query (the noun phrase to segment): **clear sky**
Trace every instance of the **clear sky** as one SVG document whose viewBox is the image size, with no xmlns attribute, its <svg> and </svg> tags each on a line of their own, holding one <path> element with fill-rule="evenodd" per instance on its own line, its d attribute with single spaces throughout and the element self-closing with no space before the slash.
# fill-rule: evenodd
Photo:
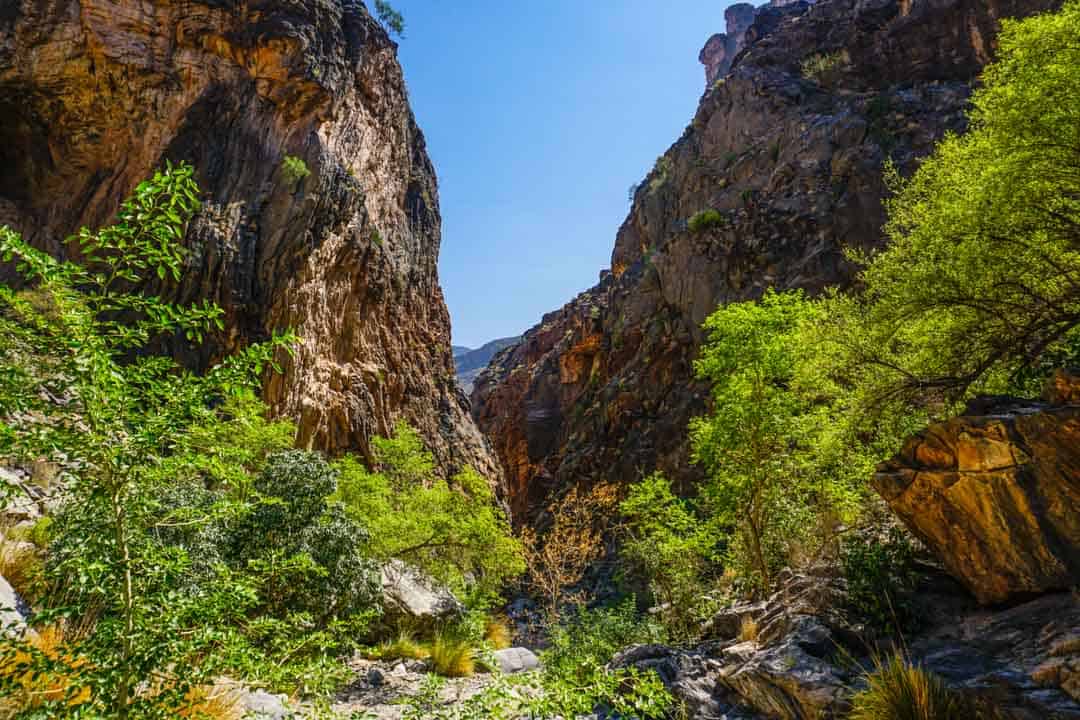
<svg viewBox="0 0 1080 720">
<path fill-rule="evenodd" d="M 443 223 L 440 277 L 452 318 L 454 344 L 475 347 L 494 338 L 519 334 L 596 282 L 600 269 L 608 268 L 615 235 L 628 210 L 628 187 L 641 179 L 690 122 L 704 87 L 704 72 L 696 57 L 707 37 L 723 28 L 723 0 L 454 0 L 392 0 L 407 22 L 399 52 L 414 109 L 426 137 L 439 179 Z"/>
</svg>

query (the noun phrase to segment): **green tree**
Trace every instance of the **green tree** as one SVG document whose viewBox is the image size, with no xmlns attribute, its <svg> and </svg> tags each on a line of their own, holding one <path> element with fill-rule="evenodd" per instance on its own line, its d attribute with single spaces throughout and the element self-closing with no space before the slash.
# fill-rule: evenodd
<svg viewBox="0 0 1080 720">
<path fill-rule="evenodd" d="M 513 537 L 506 518 L 486 480 L 471 469 L 463 470 L 448 482 L 436 474 L 433 458 L 416 432 L 404 422 L 396 427 L 394 438 L 373 438 L 376 469 L 370 469 L 354 458 L 345 457 L 336 464 L 341 476 L 336 499 L 344 504 L 347 514 L 369 530 L 372 540 L 371 553 L 380 560 L 401 559 L 422 569 L 459 592 L 465 592 L 473 604 L 485 605 L 491 602 L 507 581 L 521 574 L 524 568 L 520 543 Z"/>
<path fill-rule="evenodd" d="M 1080 72 L 1080 2 L 1069 0 L 1060 12 L 1004 22 L 996 61 L 983 72 L 982 84 L 973 95 L 968 133 L 947 136 L 908 182 L 889 174 L 897 195 L 888 203 L 888 248 L 869 258 L 862 276 L 866 292 L 860 300 L 838 300 L 822 341 L 836 344 L 859 411 L 879 416 L 897 405 L 916 404 L 942 414 L 955 408 L 954 403 L 975 392 L 1001 392 L 1025 377 L 1025 371 L 1050 354 L 1064 360 L 1077 349 L 1080 314 Z"/>
<path fill-rule="evenodd" d="M 709 477 L 701 492 L 703 510 L 721 527 L 734 528 L 735 535 L 729 558 L 754 586 L 767 588 L 778 565 L 788 560 L 791 547 L 805 537 L 813 505 L 831 503 L 839 493 L 833 482 L 811 483 L 821 413 L 828 410 L 828 403 L 792 387 L 800 370 L 803 328 L 816 324 L 823 310 L 799 292 L 779 293 L 769 290 L 761 300 L 732 304 L 719 308 L 704 323 L 709 337 L 696 364 L 697 376 L 712 383 L 713 412 L 691 422 L 691 440 L 694 460 L 703 465 Z"/>
<path fill-rule="evenodd" d="M 405 27 L 405 23 L 403 15 L 398 11 L 386 0 L 375 0 L 376 13 L 380 21 L 391 31 L 400 37 L 404 39 Z"/>
<path fill-rule="evenodd" d="M 12 342 L 0 357 L 0 377 L 19 381 L 0 383 L 0 408 L 4 413 L 5 455 L 28 458 L 46 456 L 70 469 L 63 507 L 54 524 L 56 535 L 79 538 L 51 557 L 46 574 L 52 585 L 37 623 L 70 620 L 90 629 L 67 639 L 59 653 L 45 654 L 30 644 L 8 643 L 3 664 L 24 666 L 27 672 L 65 677 L 67 696 L 45 704 L 63 716 L 77 698 L 79 717 L 166 718 L 190 703 L 190 689 L 213 670 L 213 664 L 198 662 L 213 641 L 217 624 L 249 606 L 250 588 L 224 578 L 196 595 L 179 594 L 175 583 L 191 563 L 186 554 L 156 541 L 153 530 L 161 520 L 152 490 L 158 477 L 156 470 L 183 429 L 216 412 L 216 403 L 241 389 L 257 387 L 259 375 L 290 337 L 277 336 L 267 344 L 250 347 L 199 376 L 178 367 L 172 360 L 142 352 L 155 337 L 180 335 L 198 343 L 207 329 L 221 326 L 221 309 L 207 303 L 186 307 L 128 289 L 151 278 L 179 280 L 183 263 L 181 240 L 185 224 L 199 205 L 191 167 L 170 165 L 139 186 L 121 208 L 115 224 L 95 232 L 83 228 L 76 236 L 82 261 L 59 261 L 29 246 L 12 230 L 0 227 L 0 256 L 16 263 L 29 288 L 21 292 L 0 284 L 0 331 Z M 0 693 L 19 693 L 21 673 L 0 681 Z"/>
<path fill-rule="evenodd" d="M 618 509 L 625 520 L 624 535 L 620 556 L 628 566 L 647 579 L 654 602 L 662 607 L 666 627 L 682 637 L 693 637 L 699 613 L 703 609 L 704 591 L 716 540 L 711 523 L 699 517 L 686 501 L 675 496 L 667 479 L 661 473 L 654 473 L 632 486 Z"/>
</svg>

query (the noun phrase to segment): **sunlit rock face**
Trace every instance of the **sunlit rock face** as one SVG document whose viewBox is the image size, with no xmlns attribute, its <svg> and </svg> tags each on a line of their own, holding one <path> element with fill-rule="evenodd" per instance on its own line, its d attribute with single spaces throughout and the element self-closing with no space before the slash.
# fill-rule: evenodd
<svg viewBox="0 0 1080 720">
<path fill-rule="evenodd" d="M 1064 590 L 1080 584 L 1080 376 L 1058 373 L 1043 403 L 990 398 L 973 401 L 965 414 L 934 425 L 908 441 L 898 455 L 880 467 L 872 482 L 893 510 L 980 602 L 991 604 L 1015 600 L 1050 590 Z"/>
<path fill-rule="evenodd" d="M 107 223 L 125 195 L 166 160 L 191 162 L 205 195 L 203 207 L 188 230 L 189 264 L 182 285 L 165 290 L 182 301 L 208 297 L 226 309 L 227 329 L 200 348 L 172 348 L 186 363 L 202 367 L 234 349 L 290 326 L 301 338 L 294 357 L 284 359 L 284 373 L 269 376 L 265 394 L 274 411 L 297 420 L 301 444 L 334 452 L 352 449 L 367 452 L 371 435 L 388 432 L 399 418 L 415 424 L 447 468 L 470 463 L 494 479 L 499 473 L 455 386 L 447 312 L 437 278 L 440 225 L 436 177 L 410 108 L 395 45 L 361 3 L 354 0 L 251 0 L 242 4 L 217 0 L 8 0 L 0 5 L 0 222 L 13 225 L 37 245 L 60 255 L 68 251 L 63 238 L 80 226 Z M 311 171 L 307 178 L 292 181 L 280 171 L 285 156 L 300 157 Z"/>
<path fill-rule="evenodd" d="M 472 392 L 474 416 L 491 440 L 508 475 L 512 503 L 518 518 L 528 517 L 571 484 L 608 480 L 628 483 L 657 468 L 688 488 L 698 479 L 687 443 L 687 421 L 706 410 L 707 388 L 693 379 L 693 361 L 703 340 L 700 324 L 718 304 L 759 297 L 766 288 L 802 288 L 812 292 L 849 283 L 855 270 L 843 256 L 843 247 L 870 249 L 883 244 L 882 165 L 888 157 L 908 173 L 946 131 L 961 131 L 972 81 L 991 56 L 1000 19 L 1058 6 L 1054 0 L 907 2 L 899 0 L 828 0 L 760 8 L 744 35 L 746 44 L 726 76 L 708 87 L 690 124 L 635 191 L 629 214 L 616 235 L 611 264 L 598 285 L 547 316 L 515 346 L 497 355 Z M 801 63 L 815 54 L 835 54 L 842 62 L 830 78 L 803 78 Z M 721 224 L 694 234 L 687 229 L 692 214 L 710 207 L 725 218 Z"/>
</svg>

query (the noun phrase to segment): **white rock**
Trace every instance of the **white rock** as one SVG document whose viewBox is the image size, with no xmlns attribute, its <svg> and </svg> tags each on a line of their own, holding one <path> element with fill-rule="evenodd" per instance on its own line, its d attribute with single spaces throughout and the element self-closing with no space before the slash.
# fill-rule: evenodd
<svg viewBox="0 0 1080 720">
<path fill-rule="evenodd" d="M 493 654 L 503 674 L 511 674 L 533 670 L 540 667 L 540 662 L 537 656 L 527 648 L 517 647 L 497 651 Z"/>
</svg>

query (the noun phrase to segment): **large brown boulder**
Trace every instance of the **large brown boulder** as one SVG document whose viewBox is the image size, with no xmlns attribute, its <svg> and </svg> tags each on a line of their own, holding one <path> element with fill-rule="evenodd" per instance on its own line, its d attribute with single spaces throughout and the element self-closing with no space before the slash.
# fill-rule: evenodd
<svg viewBox="0 0 1080 720">
<path fill-rule="evenodd" d="M 972 403 L 966 414 L 935 424 L 908 440 L 898 455 L 878 468 L 872 483 L 904 523 L 934 551 L 948 570 L 982 603 L 1001 603 L 1048 590 L 1068 588 L 1080 584 L 1080 404 L 985 399 Z"/>
</svg>

